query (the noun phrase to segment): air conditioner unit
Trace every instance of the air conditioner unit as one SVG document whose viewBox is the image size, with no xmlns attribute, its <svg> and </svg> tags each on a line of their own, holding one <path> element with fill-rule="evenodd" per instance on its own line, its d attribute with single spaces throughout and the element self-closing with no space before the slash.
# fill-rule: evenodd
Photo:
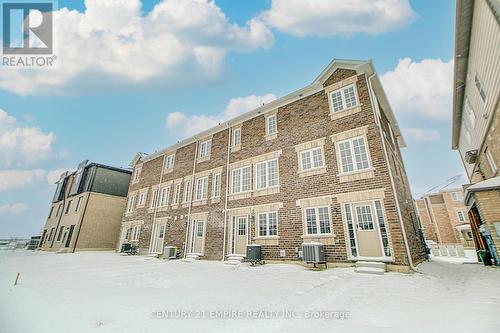
<svg viewBox="0 0 500 333">
<path fill-rule="evenodd" d="M 472 164 L 476 163 L 477 158 L 478 154 L 478 150 L 469 150 L 471 151 L 467 151 L 465 155 L 465 160 L 468 164 Z"/>
<path fill-rule="evenodd" d="M 324 245 L 320 243 L 303 243 L 302 246 L 302 258 L 304 262 L 309 263 L 317 264 L 322 263 L 320 264 L 325 264 L 326 262 L 325 258 Z"/>
<path fill-rule="evenodd" d="M 177 248 L 173 246 L 165 246 L 164 248 L 163 255 L 163 259 L 176 259 L 177 257 Z"/>
</svg>

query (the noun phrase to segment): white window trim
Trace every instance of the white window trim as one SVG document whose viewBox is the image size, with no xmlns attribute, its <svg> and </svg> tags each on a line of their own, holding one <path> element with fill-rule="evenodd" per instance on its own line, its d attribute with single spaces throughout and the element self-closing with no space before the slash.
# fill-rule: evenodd
<svg viewBox="0 0 500 333">
<path fill-rule="evenodd" d="M 303 235 L 308 237 L 313 236 L 333 236 L 332 215 L 330 206 L 313 206 L 309 207 L 303 207 L 302 209 L 303 227 Z M 330 233 L 322 233 L 320 232 L 321 228 L 320 229 L 319 210 L 321 208 L 327 208 L 329 219 L 329 223 Z M 314 234 L 312 234 L 308 233 L 307 223 L 306 210 L 308 209 L 315 209 L 316 223 L 316 228 L 318 232 Z"/>
<path fill-rule="evenodd" d="M 189 202 L 191 199 L 191 180 L 187 180 L 185 183 L 183 197 L 183 203 L 189 203 Z"/>
<path fill-rule="evenodd" d="M 173 205 L 177 205 L 180 203 L 181 191 L 182 185 L 181 183 L 177 183 L 175 186 L 174 192 Z"/>
<path fill-rule="evenodd" d="M 351 83 L 342 87 L 329 92 L 328 95 L 329 97 L 330 115 L 335 114 L 336 114 L 350 110 L 360 106 L 359 98 L 356 85 L 355 83 Z M 346 103 L 344 91 L 351 87 L 355 88 L 354 89 L 354 92 L 356 103 L 355 105 L 348 107 L 347 108 Z M 339 92 L 340 90 L 342 101 L 343 110 L 336 111 L 334 110 L 333 101 L 332 95 L 335 93 Z"/>
<path fill-rule="evenodd" d="M 132 228 L 131 237 L 130 236 L 130 241 L 139 241 L 140 236 L 140 232 L 141 226 L 139 223 L 138 225 L 134 225 Z"/>
<path fill-rule="evenodd" d="M 136 166 L 133 173 L 132 183 L 134 184 L 140 181 L 140 179 L 142 171 L 142 165 L 138 166 Z"/>
<path fill-rule="evenodd" d="M 252 177 L 252 165 L 247 165 L 242 167 L 231 170 L 231 184 L 230 188 L 231 190 L 231 194 L 239 194 L 252 192 L 252 179 L 250 179 L 250 189 L 245 191 L 243 189 L 243 170 L 249 168 L 250 168 L 250 177 Z M 234 185 L 233 187 L 234 181 L 233 183 L 234 173 L 239 170 L 240 170 L 240 191 L 238 192 L 234 192 Z"/>
<path fill-rule="evenodd" d="M 326 164 L 324 150 L 323 146 L 319 146 L 321 147 L 317 147 L 300 151 L 298 152 L 299 156 L 299 171 L 302 172 L 307 172 L 315 170 L 318 170 L 326 167 Z M 313 151 L 320 149 L 321 151 L 322 158 L 323 164 L 322 166 L 316 167 L 314 166 Z M 311 168 L 307 169 L 303 169 L 302 156 L 302 154 L 307 152 L 311 153 L 310 154 L 311 162 Z"/>
<path fill-rule="evenodd" d="M 265 130 L 266 136 L 272 136 L 277 135 L 278 131 L 278 124 L 277 113 L 273 113 L 273 114 L 266 115 L 265 120 Z M 275 119 L 275 126 L 276 128 L 274 132 L 270 132 L 269 121 L 269 120 L 274 117 Z"/>
<path fill-rule="evenodd" d="M 198 153 L 198 159 L 205 160 L 205 159 L 209 159 L 211 155 L 211 143 L 212 139 L 208 139 L 199 142 Z M 202 155 L 202 147 L 203 145 L 207 145 L 207 151 L 205 155 Z"/>
<path fill-rule="evenodd" d="M 148 193 L 148 189 L 146 188 L 147 189 L 139 190 L 137 205 L 137 207 L 145 207 L 147 200 Z M 141 203 L 141 196 L 144 195 L 144 202 Z"/>
<path fill-rule="evenodd" d="M 75 208 L 75 212 L 79 212 L 81 208 L 81 205 L 83 201 L 83 196 L 80 196 L 77 201 L 77 204 Z"/>
<path fill-rule="evenodd" d="M 136 203 L 136 194 L 132 195 L 129 198 L 127 206 L 127 211 L 125 211 L 129 214 L 133 213 Z"/>
<path fill-rule="evenodd" d="M 242 135 L 241 127 L 234 127 L 236 128 L 232 128 L 231 133 L 231 148 L 241 147 L 241 140 L 242 138 L 241 133 Z M 239 131 L 239 142 L 237 143 L 235 143 L 235 134 L 238 133 Z"/>
<path fill-rule="evenodd" d="M 165 156 L 165 171 L 173 170 L 175 165 L 175 154 L 176 153 Z"/>
<path fill-rule="evenodd" d="M 262 238 L 260 239 L 267 238 L 279 238 L 279 226 L 278 228 L 279 222 L 279 216 L 278 211 L 269 211 L 267 212 L 260 212 L 256 213 L 257 217 L 257 223 L 256 238 Z M 277 214 L 276 215 L 276 235 L 269 235 L 269 215 L 273 213 Z M 260 215 L 262 215 L 263 214 L 267 215 L 266 216 L 266 236 L 260 235 Z"/>
<path fill-rule="evenodd" d="M 167 186 L 162 186 L 160 189 L 158 201 L 158 207 L 166 207 L 169 205 L 170 197 L 170 190 L 171 186 L 169 185 Z M 166 193 L 166 199 L 164 202 L 164 196 Z"/>
<path fill-rule="evenodd" d="M 192 201 L 202 201 L 207 199 L 208 197 L 208 176 L 204 176 L 206 177 L 201 177 L 196 179 L 195 194 L 195 199 Z M 199 189 L 198 185 L 200 182 L 202 182 L 201 195 L 200 199 L 199 197 L 198 199 Z M 206 186 L 203 186 L 203 184 L 206 184 Z M 205 195 L 204 197 L 203 195 L 203 191 Z M 205 188 L 205 191 L 202 190 Z"/>
<path fill-rule="evenodd" d="M 461 192 L 457 191 L 453 191 L 455 192 L 451 192 L 452 200 L 458 202 L 462 201 L 463 200 L 463 196 Z M 455 196 L 457 193 L 458 195 L 458 196 L 456 199 Z"/>
<path fill-rule="evenodd" d="M 457 210 L 457 217 L 459 222 L 463 223 L 467 223 L 468 221 L 466 212 L 462 210 Z M 462 213 L 463 217 L 463 219 L 462 221 L 460 217 Z"/>
<path fill-rule="evenodd" d="M 213 175 L 213 183 L 212 194 L 212 198 L 220 198 L 221 196 L 221 190 L 222 186 L 221 185 L 222 179 L 222 175 L 221 173 L 217 173 Z M 219 178 L 219 184 L 217 185 L 216 179 Z M 215 192 L 218 192 L 218 195 L 216 195 L 217 193 Z"/>
<path fill-rule="evenodd" d="M 373 170 L 372 160 L 368 143 L 367 136 L 365 135 L 360 135 L 336 142 L 336 152 L 338 164 L 339 172 L 340 175 L 345 175 L 357 173 L 367 172 Z M 355 155 L 354 150 L 353 141 L 360 138 L 363 139 L 367 156 L 368 167 L 363 169 L 357 169 L 357 163 L 355 159 Z M 340 144 L 349 141 L 350 143 L 350 147 L 354 170 L 352 171 L 344 172 L 342 162 L 340 150 Z"/>
<path fill-rule="evenodd" d="M 279 171 L 279 162 L 278 158 L 273 158 L 275 159 L 272 159 L 256 163 L 254 166 L 254 176 L 255 180 L 254 187 L 256 191 L 275 188 L 279 186 L 280 182 Z M 273 161 L 276 161 L 277 175 L 277 184 L 275 185 L 269 186 L 269 172 L 268 163 Z M 259 188 L 259 180 L 257 176 L 257 174 L 258 166 L 262 164 L 265 164 L 266 168 L 266 185 L 263 187 Z"/>
<path fill-rule="evenodd" d="M 152 190 L 152 194 L 151 198 L 150 209 L 154 209 L 158 205 L 159 195 L 159 189 L 157 188 L 153 189 Z M 156 197 L 155 195 L 156 193 Z"/>
</svg>

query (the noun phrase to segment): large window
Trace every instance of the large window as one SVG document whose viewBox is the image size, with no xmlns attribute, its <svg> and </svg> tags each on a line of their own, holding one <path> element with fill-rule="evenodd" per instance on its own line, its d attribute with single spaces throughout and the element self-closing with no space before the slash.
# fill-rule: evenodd
<svg viewBox="0 0 500 333">
<path fill-rule="evenodd" d="M 361 206 L 356 206 L 357 226 L 359 231 L 360 230 L 374 230 L 374 224 L 373 217 L 370 205 L 363 205 Z"/>
<path fill-rule="evenodd" d="M 201 158 L 205 157 L 210 156 L 211 142 L 211 140 L 208 140 L 200 142 L 199 147 L 198 157 Z"/>
<path fill-rule="evenodd" d="M 60 225 L 59 230 L 56 241 L 59 242 L 61 241 L 62 236 L 64 228 L 65 227 L 61 226 Z"/>
<path fill-rule="evenodd" d="M 185 182 L 184 197 L 184 202 L 186 203 L 190 201 L 191 197 L 191 181 L 187 181 Z"/>
<path fill-rule="evenodd" d="M 146 203 L 147 195 L 147 191 L 144 191 L 140 193 L 139 196 L 138 206 L 144 206 Z"/>
<path fill-rule="evenodd" d="M 164 187 L 161 189 L 160 198 L 160 207 L 164 207 L 168 205 L 169 201 L 170 190 L 170 186 L 166 187 Z"/>
<path fill-rule="evenodd" d="M 141 226 L 139 225 L 135 225 L 132 229 L 132 236 L 131 240 L 134 241 L 139 241 L 140 230 Z"/>
<path fill-rule="evenodd" d="M 271 135 L 277 133 L 277 116 L 278 115 L 274 114 L 266 117 L 266 135 Z"/>
<path fill-rule="evenodd" d="M 262 189 L 270 187 L 278 186 L 278 163 L 277 158 L 273 160 L 267 161 L 256 164 L 256 189 Z"/>
<path fill-rule="evenodd" d="M 139 181 L 140 179 L 141 174 L 142 170 L 142 166 L 138 166 L 134 169 L 133 176 L 133 181 L 134 183 Z"/>
<path fill-rule="evenodd" d="M 155 208 L 157 206 L 158 198 L 158 189 L 154 189 L 156 190 L 153 190 L 151 203 L 150 208 Z"/>
<path fill-rule="evenodd" d="M 329 207 L 315 207 L 313 208 L 305 208 L 306 233 L 309 235 L 324 234 L 330 234 L 331 232 L 330 222 Z"/>
<path fill-rule="evenodd" d="M 259 232 L 259 236 L 263 237 L 270 236 L 276 236 L 277 234 L 277 212 L 270 212 L 266 213 L 262 213 L 258 214 Z"/>
<path fill-rule="evenodd" d="M 241 128 L 234 128 L 232 131 L 232 135 L 231 146 L 233 147 L 237 146 L 241 144 Z"/>
<path fill-rule="evenodd" d="M 132 213 L 134 209 L 136 200 L 136 195 L 133 195 L 129 197 L 129 199 L 127 209 L 127 213 Z"/>
<path fill-rule="evenodd" d="M 467 220 L 467 215 L 465 211 L 459 210 L 458 212 L 457 210 L 458 220 L 461 222 L 466 222 Z"/>
<path fill-rule="evenodd" d="M 69 213 L 72 202 L 72 200 L 69 200 L 67 205 L 66 206 L 65 214 L 68 214 Z"/>
<path fill-rule="evenodd" d="M 324 158 L 323 149 L 324 148 L 320 147 L 309 150 L 302 151 L 299 153 L 300 159 L 300 170 L 303 171 L 324 167 Z"/>
<path fill-rule="evenodd" d="M 367 169 L 370 167 L 368 159 L 368 155 L 365 141 L 364 137 L 357 137 L 344 141 L 338 142 L 338 147 L 340 155 L 341 168 L 341 172 L 345 173 Z"/>
<path fill-rule="evenodd" d="M 213 193 L 212 195 L 215 199 L 216 198 L 221 196 L 221 173 L 218 173 L 214 175 L 213 180 Z"/>
<path fill-rule="evenodd" d="M 175 160 L 175 155 L 173 154 L 171 155 L 166 156 L 165 161 L 165 168 L 166 170 L 170 170 L 173 169 Z"/>
<path fill-rule="evenodd" d="M 76 204 L 75 212 L 79 212 L 80 210 L 83 198 L 84 197 L 79 197 L 77 201 L 77 206 Z"/>
<path fill-rule="evenodd" d="M 348 109 L 357 105 L 358 104 L 355 89 L 353 84 L 334 91 L 330 93 L 331 105 L 333 112 L 339 112 Z"/>
<path fill-rule="evenodd" d="M 251 179 L 252 177 L 251 166 L 247 166 L 242 168 L 236 169 L 232 171 L 232 193 L 237 193 L 246 192 L 251 190 Z"/>
<path fill-rule="evenodd" d="M 202 200 L 207 199 L 208 185 L 208 177 L 205 177 L 197 179 L 196 186 L 196 200 Z"/>
<path fill-rule="evenodd" d="M 462 193 L 457 191 L 451 193 L 452 199 L 454 201 L 461 201 L 462 199 Z"/>
<path fill-rule="evenodd" d="M 181 185 L 180 183 L 175 186 L 174 198 L 173 203 L 174 205 L 178 205 L 180 200 Z"/>
</svg>

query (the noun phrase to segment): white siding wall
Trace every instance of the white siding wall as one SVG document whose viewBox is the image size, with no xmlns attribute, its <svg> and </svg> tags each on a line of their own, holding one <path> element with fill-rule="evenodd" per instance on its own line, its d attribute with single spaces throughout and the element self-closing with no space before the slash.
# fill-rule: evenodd
<svg viewBox="0 0 500 333">
<path fill-rule="evenodd" d="M 490 122 L 498 96 L 500 89 L 500 26 L 485 0 L 475 1 L 471 37 L 468 68 L 464 102 L 467 97 L 476 116 L 476 124 L 470 133 L 472 139 L 470 144 L 467 143 L 464 127 L 467 120 L 467 115 L 463 112 L 462 123 L 462 129 L 460 133 L 459 148 L 460 153 L 463 159 L 466 152 L 473 149 L 480 149 Z M 476 72 L 481 80 L 488 99 L 485 104 L 480 96 L 475 84 L 475 78 Z M 469 177 L 472 175 L 474 165 L 470 164 L 464 163 Z"/>
</svg>

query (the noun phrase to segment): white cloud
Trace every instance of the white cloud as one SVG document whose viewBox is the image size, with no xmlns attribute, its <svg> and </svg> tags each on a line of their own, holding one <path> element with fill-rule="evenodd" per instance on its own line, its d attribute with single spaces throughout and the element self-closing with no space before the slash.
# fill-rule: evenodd
<svg viewBox="0 0 500 333">
<path fill-rule="evenodd" d="M 7 166 L 14 165 L 27 164 L 49 158 L 52 152 L 52 145 L 56 139 L 53 133 L 46 133 L 37 127 L 29 127 L 19 124 L 16 119 L 0 108 L 0 161 L 0 165 L 3 164 Z"/>
<path fill-rule="evenodd" d="M 268 24 L 283 32 L 301 37 L 310 36 L 322 36 L 347 35 L 357 33 L 365 33 L 374 35 L 397 29 L 411 22 L 415 15 L 407 0 L 272 0 L 271 9 L 262 13 L 262 19 Z"/>
<path fill-rule="evenodd" d="M 441 59 L 425 59 L 420 62 L 414 62 L 409 58 L 399 59 L 398 64 L 394 70 L 387 72 L 381 76 L 382 83 L 395 113 L 400 114 L 413 114 L 433 119 L 449 120 L 451 117 L 453 80 L 453 60 L 444 63 Z"/>
<path fill-rule="evenodd" d="M 438 142 L 440 139 L 440 133 L 438 129 L 411 128 L 402 129 L 404 137 L 409 141 L 417 143 L 432 142 Z"/>
<path fill-rule="evenodd" d="M 276 99 L 275 95 L 271 93 L 259 96 L 255 95 L 234 98 L 229 101 L 224 112 L 214 115 L 187 115 L 181 112 L 173 112 L 168 114 L 166 118 L 166 125 L 169 130 L 185 137 L 189 137 L 219 124 L 262 105 L 270 102 Z"/>
<path fill-rule="evenodd" d="M 146 15 L 141 14 L 141 0 L 85 0 L 86 9 L 83 13 L 65 8 L 54 12 L 54 38 L 56 42 L 57 68 L 49 70 L 6 70 L 0 72 L 0 88 L 23 95 L 43 93 L 61 93 L 85 89 L 97 89 L 101 87 L 146 84 L 156 84 L 163 87 L 173 81 L 176 85 L 214 79 L 221 73 L 226 52 L 246 52 L 261 48 L 270 47 L 274 41 L 272 33 L 260 19 L 250 19 L 244 27 L 231 23 L 214 1 L 206 0 L 164 0 L 159 3 Z"/>
<path fill-rule="evenodd" d="M 4 213 L 17 214 L 24 212 L 27 208 L 27 205 L 23 203 L 16 203 L 12 204 L 8 204 L 0 205 L 0 213 Z"/>
<path fill-rule="evenodd" d="M 43 169 L 23 170 L 0 170 L 0 191 L 2 191 L 26 187 L 45 178 L 45 172 Z"/>
</svg>

